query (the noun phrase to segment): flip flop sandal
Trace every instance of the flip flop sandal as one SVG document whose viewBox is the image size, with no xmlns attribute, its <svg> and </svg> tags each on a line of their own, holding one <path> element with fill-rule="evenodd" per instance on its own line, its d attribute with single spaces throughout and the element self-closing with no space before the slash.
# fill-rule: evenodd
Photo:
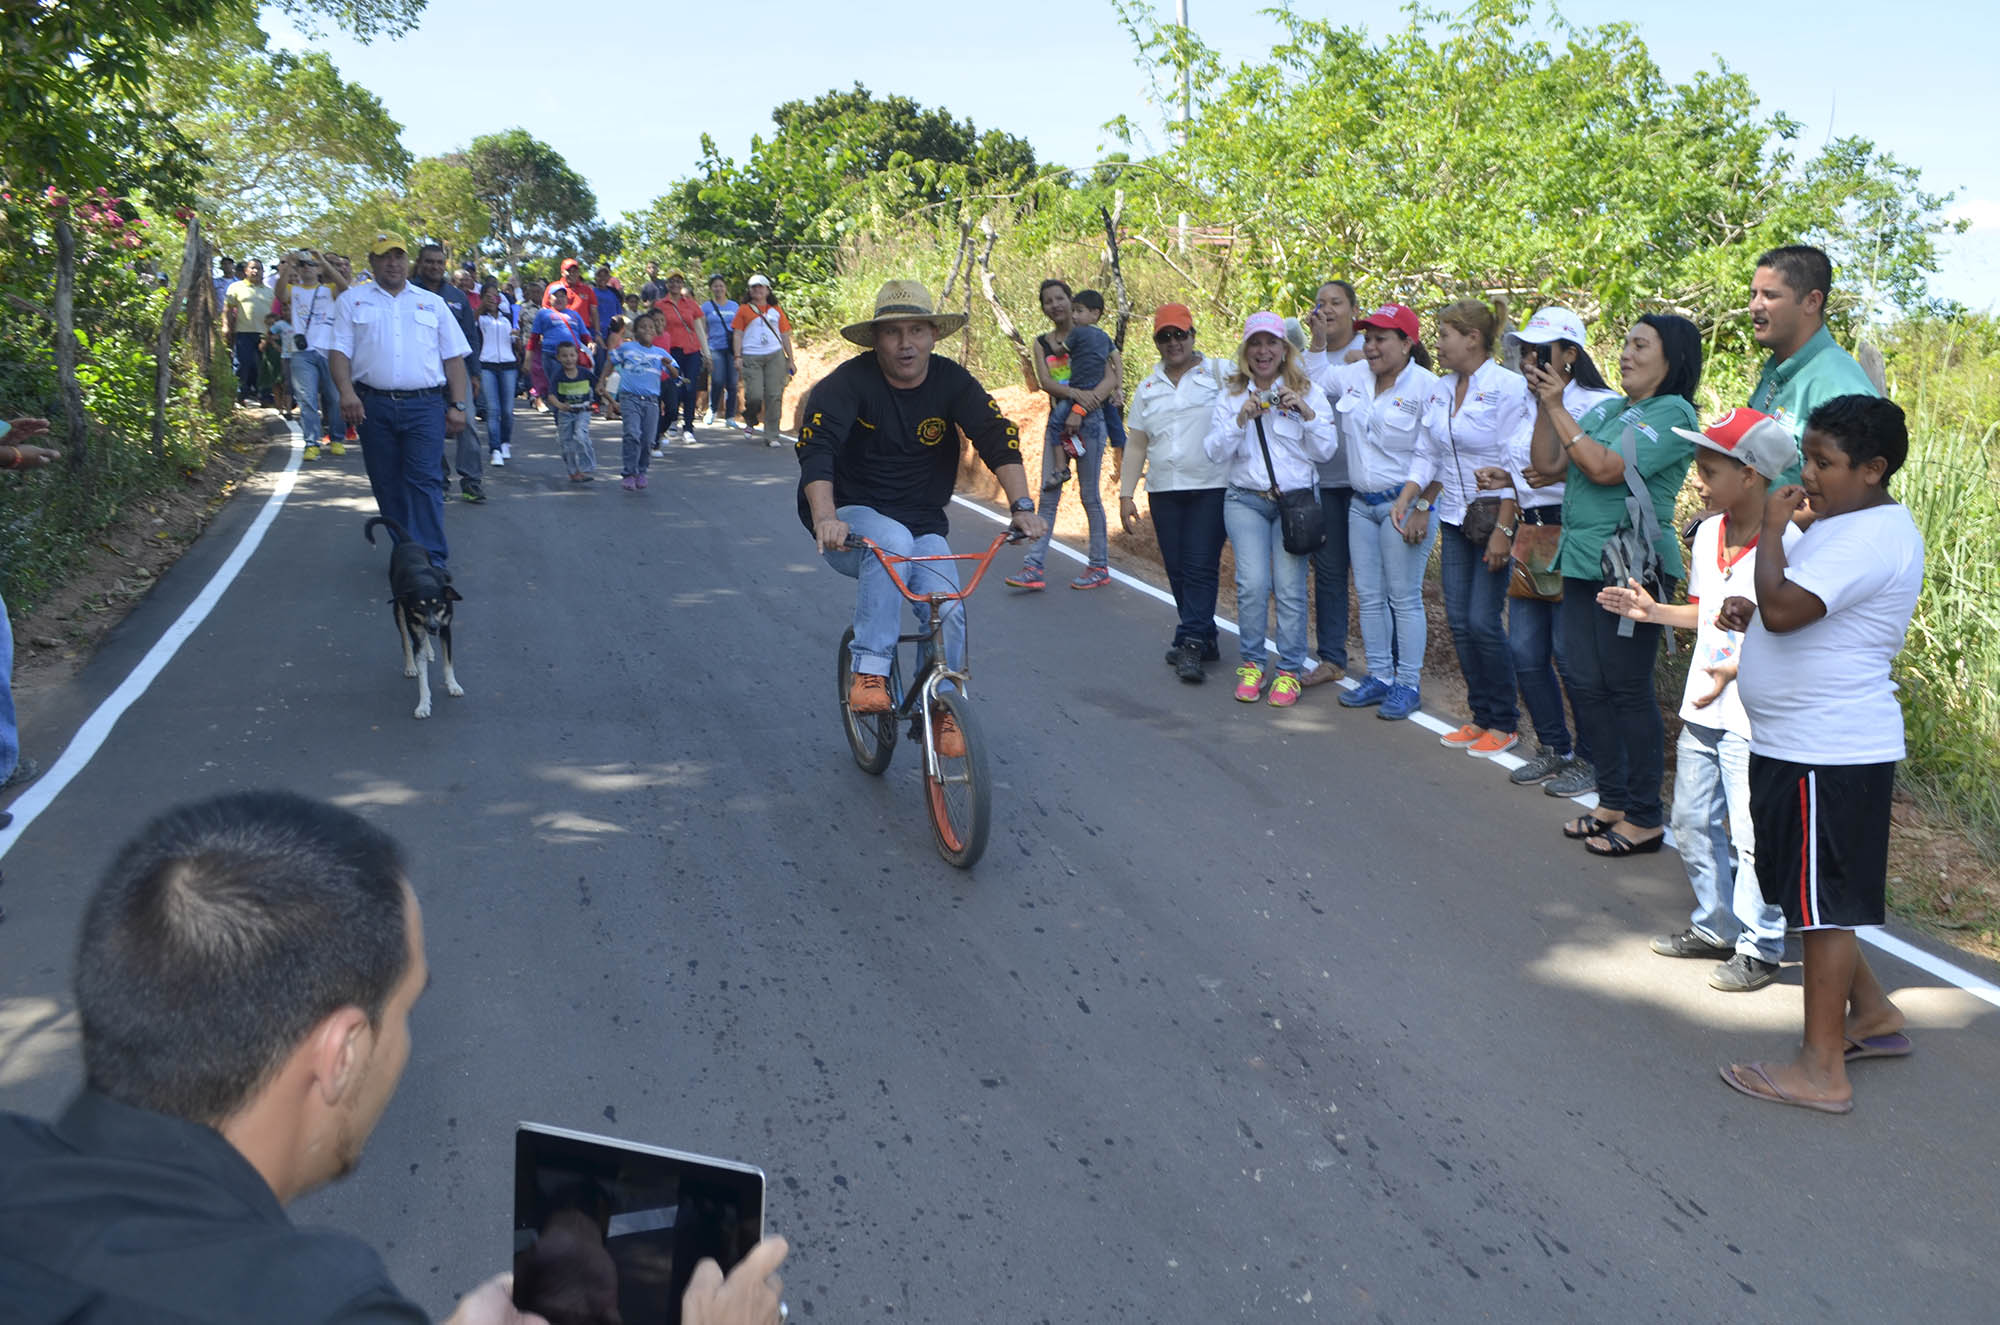
<svg viewBox="0 0 2000 1325">
<path fill-rule="evenodd" d="M 1601 835 L 1621 821 L 1600 820 L 1593 814 L 1588 812 L 1575 820 L 1565 824 L 1562 830 L 1565 837 L 1572 840 L 1578 840 Z"/>
<path fill-rule="evenodd" d="M 1729 1065 L 1720 1069 L 1720 1074 L 1725 1083 L 1735 1090 L 1755 1100 L 1792 1106 L 1829 1114 L 1840 1115 L 1851 1113 L 1854 1107 L 1852 1100 L 1840 1101 L 1818 1100 L 1788 1095 L 1773 1082 L 1762 1061 L 1739 1065 L 1756 1076 L 1769 1091 L 1759 1090 L 1745 1084 L 1734 1074 L 1738 1065 Z"/>
<path fill-rule="evenodd" d="M 1847 1038 L 1844 1060 L 1850 1063 L 1860 1060 L 1878 1058 L 1895 1058 L 1910 1056 L 1915 1046 L 1906 1034 L 1898 1032 L 1889 1034 L 1860 1038 Z"/>
<path fill-rule="evenodd" d="M 1629 855 L 1655 853 L 1663 847 L 1665 832 L 1646 840 L 1635 842 L 1616 831 L 1615 827 L 1607 827 L 1585 841 L 1585 850 L 1591 854 L 1609 858 L 1621 858 Z M 1609 844 L 1607 848 L 1601 849 L 1591 844 L 1600 839 Z"/>
</svg>

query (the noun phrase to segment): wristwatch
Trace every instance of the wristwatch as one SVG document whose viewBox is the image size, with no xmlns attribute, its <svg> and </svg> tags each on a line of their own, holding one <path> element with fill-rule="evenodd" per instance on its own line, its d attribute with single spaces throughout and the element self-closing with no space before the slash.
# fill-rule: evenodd
<svg viewBox="0 0 2000 1325">
<path fill-rule="evenodd" d="M 1518 527 L 1518 522 L 1514 526 L 1496 525 L 1496 530 L 1510 539 L 1515 538 Z"/>
<path fill-rule="evenodd" d="M 1025 496 L 1012 502 L 1009 509 L 1014 513 L 1031 513 L 1037 508 L 1034 499 Z"/>
<path fill-rule="evenodd" d="M 464 412 L 466 408 L 464 402 L 448 401 L 447 406 L 448 411 L 453 410 Z"/>
<path fill-rule="evenodd" d="M 1429 512 L 1434 509 L 1434 504 L 1430 499 L 1419 497 L 1412 504 L 1414 510 L 1421 512 Z"/>
</svg>

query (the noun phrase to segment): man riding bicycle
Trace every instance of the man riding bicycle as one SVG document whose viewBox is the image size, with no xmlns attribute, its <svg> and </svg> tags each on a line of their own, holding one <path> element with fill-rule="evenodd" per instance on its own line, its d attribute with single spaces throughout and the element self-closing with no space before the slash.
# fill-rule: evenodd
<svg viewBox="0 0 2000 1325">
<path fill-rule="evenodd" d="M 899 638 L 898 605 L 903 598 L 878 558 L 863 548 L 848 546 L 850 534 L 861 535 L 894 557 L 949 555 L 946 514 L 958 470 L 957 432 L 962 429 L 1008 496 L 1014 530 L 1037 539 L 1046 527 L 1028 493 L 1017 427 L 963 365 L 932 353 L 933 343 L 964 325 L 964 315 L 936 313 L 927 289 L 915 281 L 888 281 L 878 292 L 874 317 L 842 328 L 842 337 L 875 353 L 852 357 L 818 383 L 805 401 L 797 451 L 801 470 L 798 510 L 830 567 L 858 581 L 853 621 L 853 679 L 847 700 L 854 713 L 888 713 L 895 705 L 886 683 Z M 959 585 L 952 561 L 912 562 L 906 581 L 913 592 L 955 592 Z M 947 607 L 941 631 L 947 666 L 962 667 L 965 636 L 964 605 Z M 942 713 L 935 734 L 938 752 L 945 757 L 963 757 L 965 741 L 949 713 Z M 913 604 L 921 625 L 929 625 L 929 606 Z"/>
</svg>

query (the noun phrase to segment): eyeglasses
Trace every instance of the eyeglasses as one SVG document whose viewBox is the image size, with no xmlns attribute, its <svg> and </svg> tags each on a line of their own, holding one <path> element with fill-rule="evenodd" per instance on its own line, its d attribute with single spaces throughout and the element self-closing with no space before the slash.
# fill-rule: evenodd
<svg viewBox="0 0 2000 1325">
<path fill-rule="evenodd" d="M 1191 339 L 1192 333 L 1188 330 L 1177 328 L 1166 328 L 1156 333 L 1154 339 L 1156 344 L 1181 341 Z"/>
</svg>

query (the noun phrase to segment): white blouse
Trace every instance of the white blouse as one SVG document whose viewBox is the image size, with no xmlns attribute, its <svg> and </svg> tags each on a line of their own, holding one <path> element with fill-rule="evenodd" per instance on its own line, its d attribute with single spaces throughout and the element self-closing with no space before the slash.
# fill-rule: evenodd
<svg viewBox="0 0 2000 1325">
<path fill-rule="evenodd" d="M 1509 467 L 1517 484 L 1516 492 L 1518 505 L 1524 509 L 1560 507 L 1566 485 L 1561 481 L 1538 488 L 1527 485 L 1525 472 L 1532 464 L 1532 439 L 1538 412 L 1531 394 L 1529 411 L 1513 440 Z M 1616 397 L 1618 393 L 1606 389 L 1585 387 L 1572 380 L 1564 386 L 1562 406 L 1574 420 L 1604 401 Z"/>
<path fill-rule="evenodd" d="M 1246 425 L 1237 424 L 1237 416 L 1250 394 L 1248 390 L 1230 391 L 1226 387 L 1216 400 L 1203 448 L 1210 459 L 1228 466 L 1227 484 L 1259 493 L 1269 492 L 1274 472 L 1281 492 L 1316 486 L 1319 464 L 1332 458 L 1340 442 L 1327 398 L 1318 386 L 1308 382 L 1301 397 L 1314 416 L 1310 421 L 1288 411 L 1271 410 Z M 1267 472 L 1257 424 L 1261 421 L 1272 468 Z"/>
<path fill-rule="evenodd" d="M 1468 377 L 1463 404 L 1457 403 L 1456 392 L 1461 375 L 1453 371 L 1437 379 L 1426 404 L 1427 425 L 1413 460 L 1409 479 L 1421 489 L 1436 480 L 1442 483 L 1436 502 L 1436 517 L 1441 523 L 1458 524 L 1464 520 L 1467 504 L 1479 497 L 1513 498 L 1514 488 L 1479 491 L 1474 474 L 1480 466 L 1514 470 L 1513 442 L 1524 420 L 1532 424 L 1533 410 L 1524 377 L 1488 358 Z"/>
<path fill-rule="evenodd" d="M 1438 379 L 1411 359 L 1388 391 L 1377 392 L 1374 371 L 1365 360 L 1332 369 L 1327 378 L 1339 394 L 1330 389 L 1343 453 L 1347 459 L 1347 481 L 1356 493 L 1398 492 L 1407 479 L 1419 441 L 1426 428 L 1424 405 Z"/>
</svg>

